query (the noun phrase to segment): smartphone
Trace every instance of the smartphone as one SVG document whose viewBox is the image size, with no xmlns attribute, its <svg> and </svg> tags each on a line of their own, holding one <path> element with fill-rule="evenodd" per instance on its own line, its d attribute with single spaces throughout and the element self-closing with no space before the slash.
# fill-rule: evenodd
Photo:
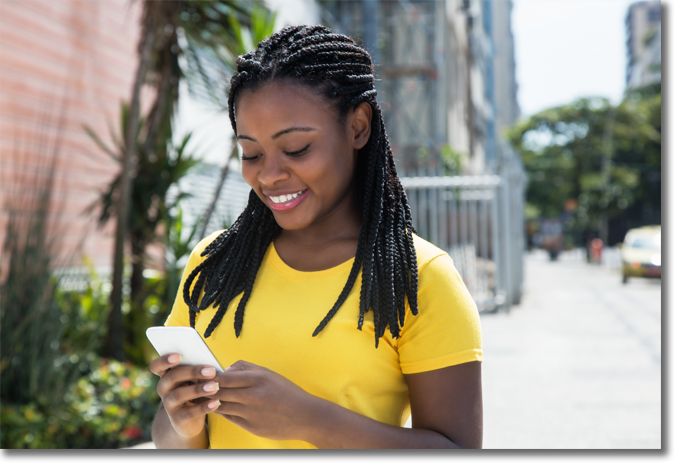
<svg viewBox="0 0 700 466">
<path fill-rule="evenodd" d="M 217 372 L 224 372 L 222 366 L 213 354 L 201 336 L 194 328 L 188 327 L 172 327 L 161 326 L 157 327 L 151 327 L 146 330 L 147 337 L 160 356 L 171 353 L 179 353 L 183 359 L 179 365 L 209 365 L 215 367 Z"/>
</svg>

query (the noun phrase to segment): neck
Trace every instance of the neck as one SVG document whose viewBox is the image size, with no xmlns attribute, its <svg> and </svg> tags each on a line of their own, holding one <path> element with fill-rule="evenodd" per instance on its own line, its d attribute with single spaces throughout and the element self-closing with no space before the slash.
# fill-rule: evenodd
<svg viewBox="0 0 700 466">
<path fill-rule="evenodd" d="M 354 194 L 347 197 L 332 211 L 328 215 L 305 228 L 300 230 L 282 230 L 277 240 L 282 240 L 287 243 L 309 248 L 322 247 L 340 242 L 351 241 L 356 243 L 359 239 L 360 232 L 362 225 L 362 219 L 359 204 Z"/>
<path fill-rule="evenodd" d="M 275 247 L 282 260 L 291 267 L 300 271 L 313 271 L 324 270 L 338 265 L 354 257 L 356 252 L 362 225 L 362 218 L 356 196 L 348 197 L 324 218 L 301 230 L 283 230 L 274 241 Z"/>
</svg>

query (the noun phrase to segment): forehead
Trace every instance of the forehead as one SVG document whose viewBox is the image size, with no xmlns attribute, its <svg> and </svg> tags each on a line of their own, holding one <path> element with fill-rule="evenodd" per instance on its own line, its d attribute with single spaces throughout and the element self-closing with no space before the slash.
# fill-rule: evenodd
<svg viewBox="0 0 700 466">
<path fill-rule="evenodd" d="M 242 90 L 237 98 L 234 108 L 238 134 L 258 133 L 260 137 L 267 133 L 273 134 L 280 130 L 290 126 L 305 125 L 312 125 L 324 128 L 337 124 L 337 118 L 332 105 L 316 92 L 301 84 L 282 81 L 265 84 L 257 88 Z"/>
</svg>

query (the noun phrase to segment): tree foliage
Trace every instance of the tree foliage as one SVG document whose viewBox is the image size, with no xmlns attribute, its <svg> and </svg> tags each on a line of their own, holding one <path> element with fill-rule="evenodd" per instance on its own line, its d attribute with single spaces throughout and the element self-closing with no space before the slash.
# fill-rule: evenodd
<svg viewBox="0 0 700 466">
<path fill-rule="evenodd" d="M 131 241 L 131 305 L 141 309 L 145 250 L 154 241 L 156 228 L 169 212 L 160 208 L 165 201 L 165 188 L 183 173 L 177 173 L 177 167 L 187 170 L 188 162 L 171 156 L 179 151 L 172 140 L 174 119 L 179 98 L 180 83 L 184 81 L 195 95 L 206 94 L 221 107 L 225 107 L 226 95 L 225 88 L 233 71 L 244 28 L 250 28 L 254 20 L 270 14 L 260 2 L 236 0 L 178 0 L 166 2 L 143 1 L 140 37 L 138 50 L 139 58 L 129 111 L 123 112 L 123 143 L 113 135 L 115 150 L 98 139 L 92 131 L 88 132 L 99 147 L 121 161 L 122 169 L 108 189 L 101 195 L 102 209 L 101 222 L 112 216 L 117 216 L 117 230 L 115 239 L 112 305 L 109 318 L 108 349 L 110 356 L 123 360 L 122 286 L 123 242 Z M 155 97 L 144 114 L 140 110 L 140 92 L 145 85 L 153 89 Z M 127 329 L 127 345 L 134 345 L 135 334 Z M 184 149 L 187 137 L 180 147 Z"/>
<path fill-rule="evenodd" d="M 661 99 L 659 85 L 629 92 L 618 106 L 614 106 L 605 98 L 581 98 L 570 104 L 548 109 L 519 122 L 506 133 L 506 137 L 521 155 L 529 180 L 526 196 L 529 215 L 535 217 L 559 217 L 564 211 L 566 200 L 575 199 L 575 225 L 582 230 L 595 230 L 603 217 L 610 219 L 624 215 L 632 206 L 642 203 L 649 209 L 660 211 L 661 119 Z M 606 152 L 610 157 L 610 166 L 607 176 L 604 165 Z"/>
</svg>

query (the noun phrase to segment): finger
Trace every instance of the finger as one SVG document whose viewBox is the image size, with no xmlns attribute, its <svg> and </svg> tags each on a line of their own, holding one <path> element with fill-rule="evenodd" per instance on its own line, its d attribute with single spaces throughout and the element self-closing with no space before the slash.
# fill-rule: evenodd
<svg viewBox="0 0 700 466">
<path fill-rule="evenodd" d="M 174 424 L 183 424 L 191 420 L 216 411 L 220 405 L 220 400 L 208 400 L 208 402 L 196 404 L 189 406 L 184 406 L 176 410 L 169 414 L 171 419 Z"/>
<path fill-rule="evenodd" d="M 173 411 L 181 405 L 185 405 L 200 404 L 195 402 L 195 400 L 215 395 L 219 389 L 218 383 L 213 381 L 209 381 L 201 384 L 192 384 L 179 387 L 170 392 L 163 400 L 163 403 L 167 411 Z"/>
<path fill-rule="evenodd" d="M 181 361 L 181 355 L 174 353 L 170 353 L 155 359 L 151 362 L 150 367 L 151 372 L 160 377 L 163 377 L 168 370 L 173 367 L 177 366 Z"/>
<path fill-rule="evenodd" d="M 176 388 L 187 382 L 197 383 L 201 379 L 213 379 L 216 375 L 216 371 L 214 367 L 210 366 L 178 366 L 170 369 L 162 376 L 157 386 L 157 393 L 163 398 Z"/>
<path fill-rule="evenodd" d="M 216 394 L 212 394 L 214 395 L 209 395 L 204 397 L 200 397 L 192 400 L 187 401 L 186 404 L 199 404 L 207 402 L 214 399 L 218 399 L 218 395 Z"/>
<path fill-rule="evenodd" d="M 218 399 L 224 402 L 228 402 L 247 405 L 254 403 L 254 392 L 247 388 L 223 388 L 221 386 L 217 392 L 209 397 Z"/>
<path fill-rule="evenodd" d="M 234 402 L 229 402 L 220 400 L 220 405 L 215 411 L 216 414 L 238 417 L 242 419 L 246 418 L 247 407 L 243 404 Z"/>
<path fill-rule="evenodd" d="M 254 386 L 260 383 L 263 376 L 261 372 L 248 370 L 235 370 L 223 373 L 218 373 L 214 380 L 218 382 L 222 388 L 246 388 Z"/>
</svg>

